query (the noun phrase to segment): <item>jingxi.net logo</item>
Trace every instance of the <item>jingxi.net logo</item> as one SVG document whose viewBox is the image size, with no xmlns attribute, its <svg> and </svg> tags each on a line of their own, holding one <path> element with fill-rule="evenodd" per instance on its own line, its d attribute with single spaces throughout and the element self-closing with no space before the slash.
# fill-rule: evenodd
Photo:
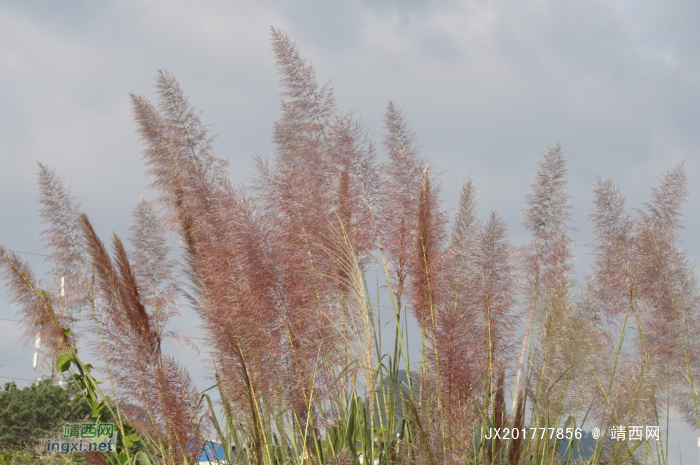
<svg viewBox="0 0 700 465">
<path fill-rule="evenodd" d="M 42 438 L 40 446 L 36 451 L 37 453 L 48 452 L 59 452 L 66 455 L 70 452 L 77 452 L 96 451 L 103 452 L 114 451 L 116 448 L 117 433 L 114 429 L 113 423 L 71 423 L 64 425 L 62 435 L 59 439 L 53 439 Z"/>
</svg>

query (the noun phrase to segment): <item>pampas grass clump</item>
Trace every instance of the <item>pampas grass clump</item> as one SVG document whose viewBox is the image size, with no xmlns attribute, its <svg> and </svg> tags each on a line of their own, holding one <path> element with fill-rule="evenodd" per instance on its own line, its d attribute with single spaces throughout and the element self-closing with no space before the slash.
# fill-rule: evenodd
<svg viewBox="0 0 700 465">
<path fill-rule="evenodd" d="M 631 211 L 611 179 L 597 179 L 592 192 L 592 272 L 577 283 L 573 278 L 572 227 L 567 161 L 559 143 L 546 148 L 525 203 L 523 226 L 532 239 L 523 248 L 512 245 L 507 226 L 499 214 L 478 215 L 476 182 L 466 180 L 455 213 L 442 210 L 439 186 L 401 109 L 389 101 L 384 118 L 384 134 L 378 147 L 355 115 L 338 113 L 331 87 L 319 85 L 313 68 L 284 33 L 272 28 L 271 38 L 282 90 L 281 112 L 273 128 L 275 160 L 255 159 L 255 174 L 248 188 L 230 183 L 226 162 L 213 154 L 211 134 L 171 73 L 156 74 L 156 101 L 132 94 L 132 112 L 156 200 L 140 200 L 134 208 L 128 244 L 116 235 L 104 242 L 56 172 L 39 164 L 38 177 L 44 242 L 57 275 L 64 277 L 64 293 L 52 285 L 42 287 L 26 261 L 0 244 L 0 273 L 21 316 L 27 340 L 40 336 L 60 372 L 69 373 L 97 420 L 110 417 L 121 434 L 117 452 L 84 454 L 87 463 L 194 463 L 209 438 L 223 445 L 221 463 L 288 464 L 460 464 L 665 463 L 667 443 L 650 439 L 613 441 L 603 434 L 590 449 L 580 442 L 580 428 L 610 430 L 615 425 L 666 425 L 670 407 L 679 410 L 692 428 L 699 427 L 700 299 L 697 277 L 680 244 L 681 218 L 688 191 L 683 163 L 663 174 L 644 207 Z M 172 317 L 192 309 L 202 321 L 213 390 L 198 391 L 183 363 L 161 350 L 165 337 L 190 342 L 167 326 Z M 392 351 L 382 354 L 379 300 L 391 303 Z M 421 360 L 409 361 L 406 336 L 410 314 L 420 331 Z M 70 333 L 66 308 L 83 308 L 92 323 L 83 334 Z M 96 372 L 82 362 L 76 348 L 77 337 L 85 340 L 91 355 L 103 363 Z M 367 274 L 378 270 L 383 278 L 372 296 Z M 167 245 L 172 234 L 182 249 L 174 254 Z"/>
</svg>

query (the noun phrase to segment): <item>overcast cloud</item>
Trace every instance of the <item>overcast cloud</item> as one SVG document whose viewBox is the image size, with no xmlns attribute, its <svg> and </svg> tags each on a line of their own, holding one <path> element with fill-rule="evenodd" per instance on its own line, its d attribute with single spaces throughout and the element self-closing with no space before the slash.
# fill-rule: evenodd
<svg viewBox="0 0 700 465">
<path fill-rule="evenodd" d="M 666 1 L 402 1 L 396 0 L 327 2 L 300 0 L 294 2 L 164 1 L 0 1 L 0 11 L 0 241 L 17 250 L 40 253 L 34 184 L 37 160 L 59 169 L 102 235 L 124 231 L 131 208 L 140 195 L 150 196 L 127 103 L 130 91 L 150 95 L 156 69 L 170 69 L 219 136 L 215 149 L 218 156 L 230 159 L 232 179 L 244 182 L 251 170 L 251 155 L 274 156 L 269 133 L 280 103 L 268 36 L 270 25 L 286 30 L 316 67 L 320 81 L 332 80 L 341 112 L 356 111 L 375 135 L 381 134 L 381 118 L 388 98 L 404 108 L 435 171 L 441 173 L 446 208 L 455 204 L 461 182 L 471 173 L 479 186 L 481 214 L 496 210 L 507 219 L 515 243 L 524 244 L 519 212 L 544 146 L 560 141 L 569 157 L 579 245 L 590 240 L 584 219 L 595 175 L 613 176 L 634 207 L 642 203 L 661 171 L 685 158 L 692 184 L 685 240 L 692 261 L 700 262 L 700 245 L 694 240 L 699 230 L 700 148 L 700 3 L 680 0 Z M 25 348 L 13 322 L 0 320 L 0 376 L 32 379 L 32 348 Z M 4 293 L 0 297 L 0 318 L 16 318 Z M 196 354 L 184 351 L 183 360 L 192 361 L 195 377 L 204 374 Z M 178 324 L 195 334 L 196 317 L 189 312 Z M 578 246 L 578 273 L 586 273 L 585 248 Z M 40 257 L 29 256 L 36 267 L 45 270 Z"/>
</svg>

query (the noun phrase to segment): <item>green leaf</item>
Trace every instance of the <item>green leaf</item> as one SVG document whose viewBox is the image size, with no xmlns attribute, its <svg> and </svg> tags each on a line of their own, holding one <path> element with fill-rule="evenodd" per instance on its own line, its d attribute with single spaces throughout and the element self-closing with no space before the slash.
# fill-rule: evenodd
<svg viewBox="0 0 700 465">
<path fill-rule="evenodd" d="M 134 460 L 145 465 L 152 465 L 153 463 L 145 452 L 141 451 L 140 451 L 134 456 Z"/>
<path fill-rule="evenodd" d="M 61 373 L 67 371 L 70 367 L 70 365 L 72 361 L 72 356 L 69 354 L 63 353 L 58 356 L 56 366 L 58 372 Z"/>
<path fill-rule="evenodd" d="M 63 332 L 66 337 L 71 337 L 71 333 L 72 333 L 70 328 L 65 328 L 64 327 Z"/>
<path fill-rule="evenodd" d="M 105 408 L 105 404 L 103 400 L 102 402 L 96 402 L 92 404 L 92 409 L 91 416 L 95 418 L 99 418 L 102 414 Z"/>
<path fill-rule="evenodd" d="M 139 437 L 135 434 L 133 433 L 124 437 L 123 440 L 124 444 L 126 448 L 130 448 L 133 444 L 139 441 Z"/>
</svg>

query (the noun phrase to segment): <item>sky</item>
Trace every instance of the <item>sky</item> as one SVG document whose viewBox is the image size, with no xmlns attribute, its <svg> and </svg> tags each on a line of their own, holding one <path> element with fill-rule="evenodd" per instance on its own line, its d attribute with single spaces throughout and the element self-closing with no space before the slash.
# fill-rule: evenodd
<svg viewBox="0 0 700 465">
<path fill-rule="evenodd" d="M 641 206 L 660 173 L 685 159 L 691 182 L 684 245 L 692 262 L 700 262 L 700 243 L 694 240 L 700 230 L 700 155 L 700 27 L 700 3 L 682 0 L 617 0 L 572 2 L 547 0 L 471 0 L 277 1 L 235 2 L 219 0 L 24 1 L 0 0 L 0 241 L 15 250 L 42 254 L 34 181 L 37 160 L 59 170 L 102 236 L 124 233 L 132 207 L 141 195 L 151 197 L 128 104 L 131 91 L 153 97 L 153 78 L 158 68 L 172 71 L 218 137 L 215 154 L 229 160 L 231 179 L 243 182 L 252 174 L 252 156 L 275 157 L 270 132 L 279 108 L 279 89 L 269 42 L 270 25 L 286 31 L 315 66 L 320 82 L 332 81 L 340 112 L 356 112 L 378 140 L 382 133 L 381 118 L 389 99 L 404 109 L 425 155 L 441 181 L 445 208 L 454 208 L 462 181 L 470 174 L 477 183 L 482 217 L 495 210 L 506 219 L 515 245 L 528 242 L 521 228 L 521 211 L 536 165 L 547 145 L 560 141 L 569 161 L 578 275 L 586 275 L 590 189 L 597 176 L 612 176 L 633 207 Z M 32 351 L 13 321 L 0 321 L 0 381 L 32 379 Z M 201 355 L 183 348 L 181 354 L 200 384 L 206 384 Z M 195 314 L 187 308 L 175 325 L 189 336 L 199 336 Z M 16 319 L 16 310 L 0 292 L 0 319 Z M 48 270 L 40 256 L 26 255 L 38 270 Z M 696 447 L 683 457 L 700 457 Z"/>
</svg>

